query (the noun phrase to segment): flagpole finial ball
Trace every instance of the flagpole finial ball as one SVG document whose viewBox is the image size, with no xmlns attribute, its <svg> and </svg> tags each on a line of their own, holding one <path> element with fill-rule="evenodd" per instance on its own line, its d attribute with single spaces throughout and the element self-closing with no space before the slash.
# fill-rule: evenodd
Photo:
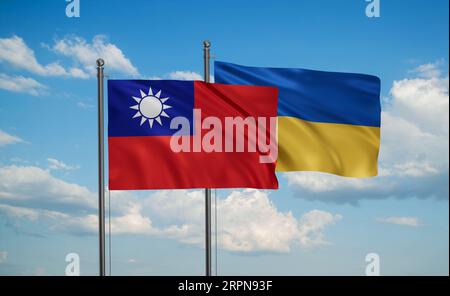
<svg viewBox="0 0 450 296">
<path fill-rule="evenodd" d="M 99 58 L 96 62 L 98 67 L 103 67 L 105 63 L 103 59 Z"/>
<path fill-rule="evenodd" d="M 211 44 L 208 40 L 204 40 L 206 41 L 203 41 L 203 44 L 205 48 L 209 48 L 211 45 Z"/>
</svg>

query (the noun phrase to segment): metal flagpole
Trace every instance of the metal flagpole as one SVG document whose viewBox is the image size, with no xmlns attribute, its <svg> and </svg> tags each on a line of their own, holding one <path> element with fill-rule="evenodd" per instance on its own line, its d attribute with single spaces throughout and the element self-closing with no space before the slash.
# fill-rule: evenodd
<svg viewBox="0 0 450 296">
<path fill-rule="evenodd" d="M 211 223 L 211 189 L 207 188 L 205 190 L 205 247 L 206 255 L 205 259 L 206 267 L 206 276 L 212 276 L 212 259 L 211 252 L 212 254 Z M 205 40 L 203 43 L 204 63 L 204 81 L 208 83 L 210 82 L 210 47 L 211 45 L 209 41 Z"/>
<path fill-rule="evenodd" d="M 99 179 L 98 183 L 99 197 L 99 266 L 99 272 L 100 276 L 105 276 L 105 209 L 104 174 L 104 116 L 103 111 L 104 105 L 103 101 L 104 93 L 104 76 L 103 72 L 104 60 L 100 58 L 96 60 L 97 68 L 98 90 L 98 167 Z"/>
</svg>

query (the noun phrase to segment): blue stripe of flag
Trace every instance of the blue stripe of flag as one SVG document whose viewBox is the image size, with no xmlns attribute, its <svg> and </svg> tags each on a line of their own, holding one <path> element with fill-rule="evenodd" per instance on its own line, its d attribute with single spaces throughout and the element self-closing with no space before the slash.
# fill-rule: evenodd
<svg viewBox="0 0 450 296">
<path fill-rule="evenodd" d="M 302 69 L 280 68 L 246 67 L 234 64 L 215 61 L 215 82 L 227 84 L 272 86 L 277 86 L 279 90 L 278 116 L 286 116 L 295 117 L 305 120 L 316 122 L 347 124 L 379 127 L 381 119 L 380 92 L 380 79 L 375 76 L 360 74 L 329 72 Z"/>
</svg>

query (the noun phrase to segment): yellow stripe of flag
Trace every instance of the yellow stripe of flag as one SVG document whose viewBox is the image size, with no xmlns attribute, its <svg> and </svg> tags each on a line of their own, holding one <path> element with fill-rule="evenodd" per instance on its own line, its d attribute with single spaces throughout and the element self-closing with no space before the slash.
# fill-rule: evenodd
<svg viewBox="0 0 450 296">
<path fill-rule="evenodd" d="M 371 177 L 377 175 L 377 162 L 380 143 L 380 128 L 378 127 L 344 124 L 314 122 L 303 120 L 295 117 L 281 116 L 278 119 L 278 144 L 279 148 L 277 165 L 276 170 L 281 172 L 294 171 L 320 171 L 348 177 Z"/>
</svg>

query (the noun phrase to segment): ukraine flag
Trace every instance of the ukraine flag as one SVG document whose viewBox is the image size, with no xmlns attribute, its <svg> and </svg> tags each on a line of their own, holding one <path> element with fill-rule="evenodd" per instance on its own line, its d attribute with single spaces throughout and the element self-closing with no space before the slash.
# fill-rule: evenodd
<svg viewBox="0 0 450 296">
<path fill-rule="evenodd" d="M 361 74 L 329 72 L 300 69 L 249 67 L 228 63 L 215 61 L 215 82 L 229 84 L 275 86 L 279 87 L 278 114 L 278 140 L 279 150 L 276 170 L 281 172 L 296 171 L 317 171 L 350 177 L 367 177 L 376 176 L 378 172 L 378 158 L 380 143 L 380 127 L 381 117 L 380 94 L 380 79 L 374 76 Z"/>
</svg>

